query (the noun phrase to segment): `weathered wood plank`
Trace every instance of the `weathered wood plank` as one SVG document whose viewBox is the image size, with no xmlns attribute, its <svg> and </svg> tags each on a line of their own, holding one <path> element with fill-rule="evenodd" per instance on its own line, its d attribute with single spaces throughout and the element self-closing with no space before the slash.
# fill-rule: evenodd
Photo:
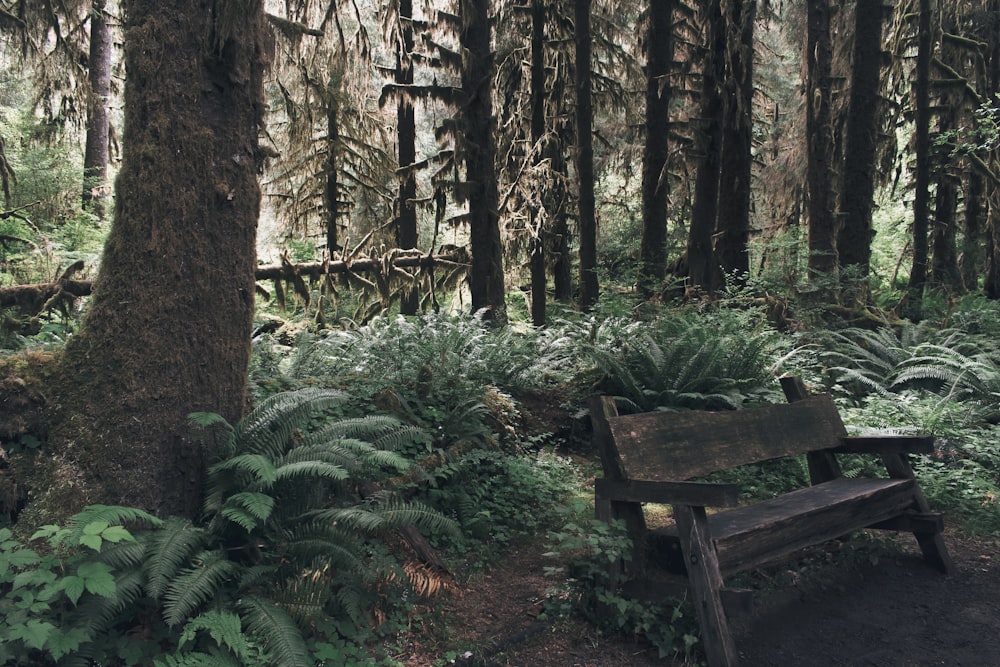
<svg viewBox="0 0 1000 667">
<path fill-rule="evenodd" d="M 738 505 L 738 485 L 695 482 L 665 482 L 634 480 L 614 480 L 602 478 L 595 480 L 596 493 L 600 497 L 618 501 L 663 503 L 668 504 L 678 503 L 711 507 L 734 507 Z"/>
<path fill-rule="evenodd" d="M 742 465 L 839 446 L 846 431 L 831 397 L 821 395 L 790 404 L 781 404 L 743 410 L 713 413 L 697 411 L 657 412 L 608 418 L 608 427 L 619 454 L 625 478 L 645 480 L 685 480 Z"/>
<path fill-rule="evenodd" d="M 878 435 L 876 436 L 849 436 L 842 439 L 842 444 L 833 451 L 840 453 L 895 454 L 928 454 L 933 452 L 935 439 L 932 435 Z"/>
<path fill-rule="evenodd" d="M 734 574 L 784 556 L 804 547 L 821 543 L 894 517 L 915 506 L 915 483 L 911 480 L 841 479 L 787 493 L 774 499 L 710 516 L 710 531 L 717 550 L 721 568 L 724 574 Z"/>
<path fill-rule="evenodd" d="M 841 477 L 842 473 L 840 466 L 833 452 L 829 450 L 819 450 L 806 453 L 810 480 L 814 485 Z M 811 395 L 803 380 L 797 376 L 784 376 L 778 379 L 787 401 L 793 403 L 807 399 Z"/>
<path fill-rule="evenodd" d="M 723 580 L 716 551 L 712 543 L 705 508 L 677 504 L 674 509 L 683 552 L 688 565 L 689 588 L 698 619 L 707 658 L 711 667 L 732 667 L 737 664 L 738 658 L 721 598 Z"/>
</svg>

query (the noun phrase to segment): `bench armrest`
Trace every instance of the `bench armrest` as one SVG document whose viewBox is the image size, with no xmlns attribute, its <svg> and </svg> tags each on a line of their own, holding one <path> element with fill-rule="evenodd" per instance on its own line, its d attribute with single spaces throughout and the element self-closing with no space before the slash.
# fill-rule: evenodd
<svg viewBox="0 0 1000 667">
<path fill-rule="evenodd" d="M 666 482 L 635 480 L 617 480 L 600 478 L 595 481 L 595 489 L 598 497 L 614 501 L 635 502 L 648 502 L 668 504 L 679 504 L 708 507 L 735 507 L 738 503 L 738 486 L 734 484 L 691 482 Z"/>
<path fill-rule="evenodd" d="M 925 454 L 933 452 L 934 437 L 925 435 L 877 435 L 875 436 L 848 436 L 841 439 L 842 445 L 834 450 L 839 453 L 903 454 Z"/>
</svg>

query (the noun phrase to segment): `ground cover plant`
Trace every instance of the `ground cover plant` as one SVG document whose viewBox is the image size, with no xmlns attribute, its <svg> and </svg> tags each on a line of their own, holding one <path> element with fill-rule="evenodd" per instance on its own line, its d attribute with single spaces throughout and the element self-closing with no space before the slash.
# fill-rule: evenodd
<svg viewBox="0 0 1000 667">
<path fill-rule="evenodd" d="M 11 576 L 0 585 L 10 612 L 5 627 L 9 665 L 23 658 L 68 664 L 68 654 L 171 665 L 211 659 L 217 664 L 301 664 L 313 660 L 336 664 L 393 664 L 430 595 L 442 595 L 471 573 L 488 569 L 525 540 L 544 542 L 552 556 L 544 620 L 556 624 L 593 616 L 597 605 L 618 610 L 602 632 L 642 640 L 663 656 L 697 661 L 697 631 L 683 599 L 651 607 L 609 593 L 603 564 L 623 553 L 622 536 L 590 520 L 588 481 L 597 471 L 588 454 L 583 402 L 591 391 L 611 392 L 628 409 L 728 409 L 781 399 L 774 375 L 794 371 L 835 396 L 851 425 L 889 429 L 917 428 L 938 434 L 937 452 L 914 463 L 930 502 L 975 534 L 996 534 L 1000 463 L 994 443 L 996 348 L 989 342 L 994 320 L 975 306 L 953 310 L 946 325 L 807 330 L 781 335 L 760 311 L 721 304 L 663 308 L 637 319 L 567 315 L 544 330 L 514 326 L 497 330 L 479 318 L 449 314 L 379 318 L 365 325 L 329 330 L 304 328 L 293 341 L 266 334 L 256 340 L 252 376 L 257 407 L 242 423 L 232 426 L 210 413 L 192 415 L 193 427 L 223 443 L 208 475 L 203 518 L 197 523 L 135 514 L 83 514 L 65 528 L 52 527 L 28 537 L 5 533 L 4 548 Z M 793 463 L 762 465 L 730 473 L 748 494 L 779 494 L 807 472 Z M 421 563 L 396 531 L 417 526 L 445 568 Z M 547 423 L 530 417 L 540 394 L 560 404 Z M 115 649 L 98 638 L 111 627 L 138 639 Z M 38 449 L 7 444 L 5 457 L 37 457 Z"/>
</svg>

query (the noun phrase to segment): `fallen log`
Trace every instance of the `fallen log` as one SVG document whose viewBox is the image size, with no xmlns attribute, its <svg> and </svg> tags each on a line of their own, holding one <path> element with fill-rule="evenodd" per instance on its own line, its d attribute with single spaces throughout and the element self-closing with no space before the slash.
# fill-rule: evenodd
<svg viewBox="0 0 1000 667">
<path fill-rule="evenodd" d="M 300 280 L 305 277 L 315 278 L 327 275 L 354 273 L 386 272 L 395 269 L 430 268 L 437 266 L 465 266 L 471 261 L 467 253 L 461 251 L 439 255 L 387 255 L 381 258 L 361 258 L 354 260 L 340 260 L 298 264 L 286 262 L 258 267 L 255 272 L 255 280 Z M 29 284 L 0 288 L 0 307 L 16 307 L 31 315 L 37 315 L 62 297 L 73 298 L 89 296 L 93 288 L 93 280 L 69 280 L 64 277 L 54 282 Z"/>
</svg>

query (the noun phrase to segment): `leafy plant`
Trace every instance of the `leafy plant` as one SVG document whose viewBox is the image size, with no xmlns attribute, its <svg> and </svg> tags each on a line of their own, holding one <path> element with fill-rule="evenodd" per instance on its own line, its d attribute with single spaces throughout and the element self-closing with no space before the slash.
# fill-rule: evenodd
<svg viewBox="0 0 1000 667">
<path fill-rule="evenodd" d="M 46 650 L 51 657 L 86 665 L 114 660 L 161 665 L 312 665 L 332 642 L 351 641 L 370 632 L 371 612 L 389 592 L 403 599 L 408 573 L 382 539 L 398 527 L 414 525 L 429 531 L 453 531 L 454 523 L 439 513 L 387 491 L 369 490 L 362 499 L 357 488 L 405 469 L 408 464 L 394 451 L 422 434 L 392 418 L 377 415 L 329 421 L 322 414 L 345 400 L 339 391 L 310 389 L 269 398 L 233 427 L 214 414 L 198 413 L 191 418 L 204 429 L 221 429 L 223 445 L 219 461 L 210 468 L 203 520 L 197 523 L 175 517 L 162 522 L 136 510 L 95 506 L 73 519 L 66 528 L 46 527 L 34 536 L 50 544 L 48 556 L 24 547 L 6 531 L 0 534 L 0 556 L 6 566 L 0 584 L 5 619 L 0 627 L 5 654 L 16 660 L 32 651 Z M 154 527 L 133 534 L 120 525 L 138 521 Z"/>
<path fill-rule="evenodd" d="M 648 604 L 623 596 L 618 588 L 614 588 L 610 579 L 611 565 L 617 561 L 628 561 L 631 553 L 631 543 L 621 522 L 608 523 L 594 519 L 588 524 L 569 522 L 559 530 L 548 533 L 554 547 L 546 555 L 566 562 L 546 569 L 549 575 L 558 577 L 562 580 L 549 591 L 545 612 L 560 618 L 575 612 L 583 614 L 586 618 L 604 629 L 615 633 L 644 637 L 657 649 L 660 657 L 683 656 L 690 659 L 698 640 L 697 625 L 688 617 L 682 600 L 666 601 L 661 605 Z"/>
<path fill-rule="evenodd" d="M 702 313 L 690 310 L 681 310 L 649 322 L 611 322 L 593 323 L 586 338 L 578 340 L 581 353 L 594 364 L 588 372 L 593 378 L 592 385 L 602 392 L 617 396 L 636 411 L 647 411 L 668 406 L 699 408 L 735 408 L 762 390 L 770 380 L 768 356 L 774 333 L 759 323 L 734 311 Z"/>
<path fill-rule="evenodd" d="M 89 507 L 72 519 L 68 526 L 43 526 L 26 542 L 16 538 L 9 528 L 0 529 L 0 664 L 32 664 L 42 656 L 51 661 L 58 661 L 76 653 L 83 646 L 99 638 L 90 627 L 79 621 L 78 609 L 86 607 L 88 600 L 113 600 L 120 592 L 113 567 L 97 558 L 107 545 L 135 544 L 135 537 L 121 523 L 157 525 L 161 522 L 154 517 L 138 510 L 97 505 Z"/>
</svg>

